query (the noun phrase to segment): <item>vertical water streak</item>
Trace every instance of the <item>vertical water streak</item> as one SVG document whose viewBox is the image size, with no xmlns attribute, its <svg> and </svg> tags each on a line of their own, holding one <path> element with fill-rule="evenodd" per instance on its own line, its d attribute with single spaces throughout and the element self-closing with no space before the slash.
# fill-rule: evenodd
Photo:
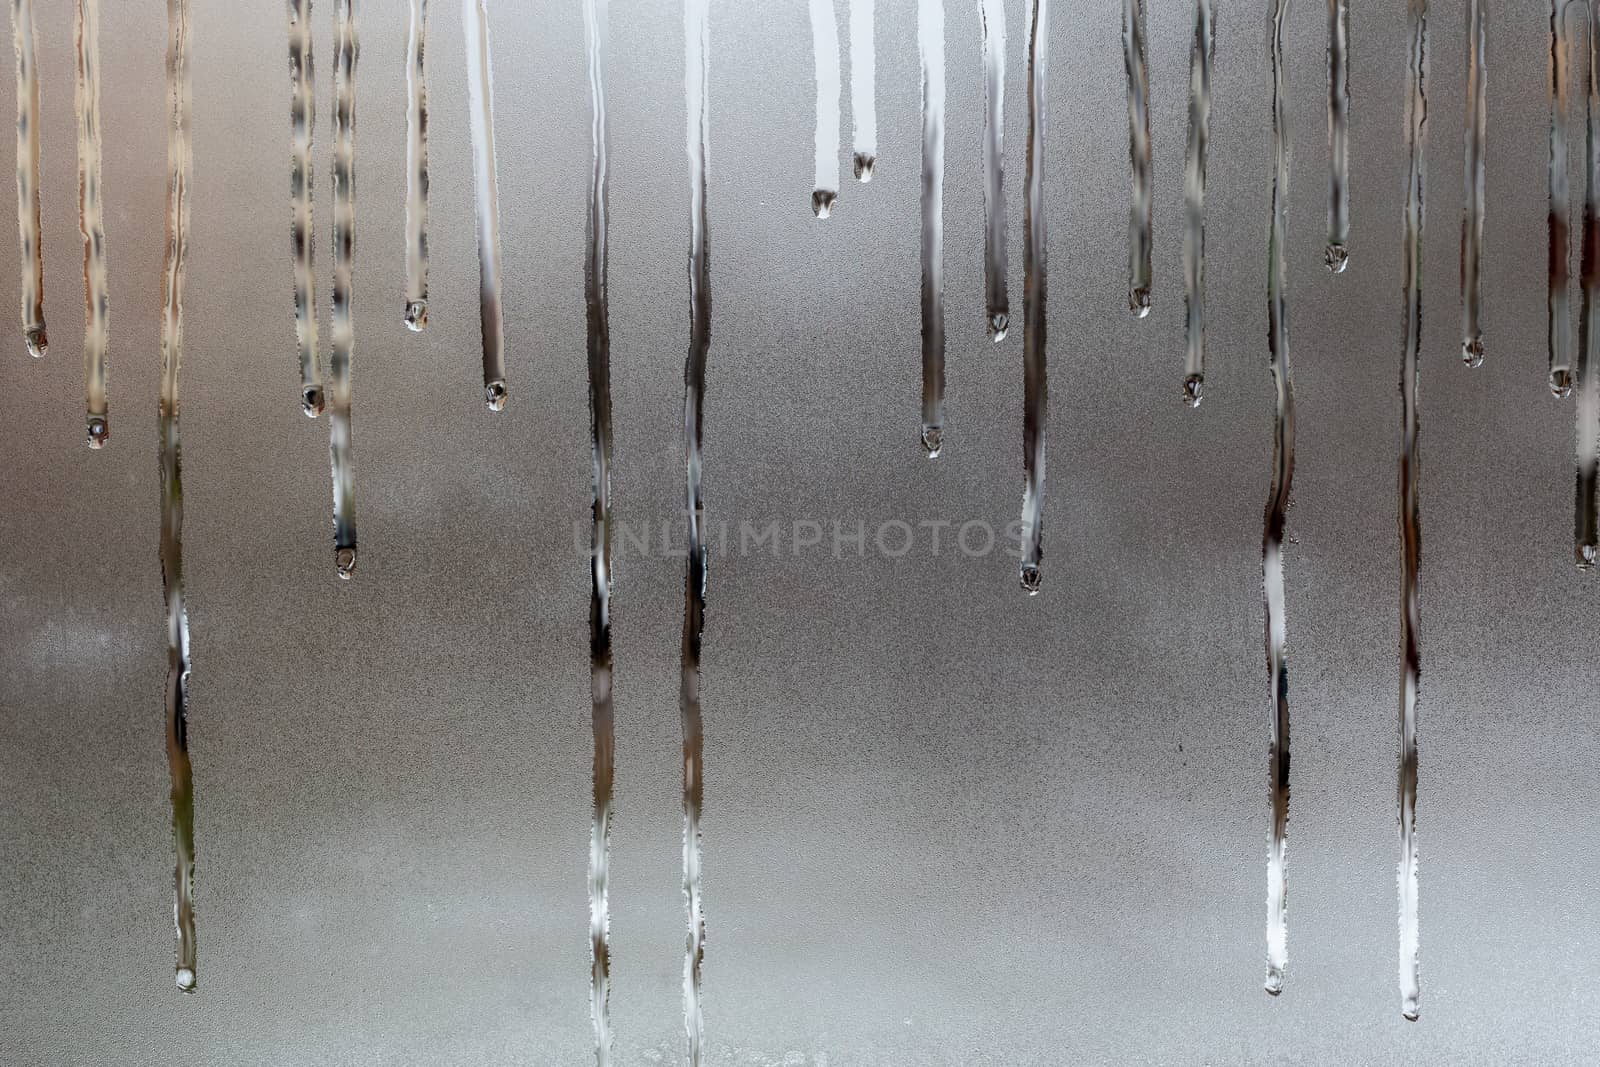
<svg viewBox="0 0 1600 1067">
<path fill-rule="evenodd" d="M 191 994 L 197 986 L 197 959 L 193 896 L 195 867 L 192 769 L 188 752 L 189 630 L 184 598 L 182 568 L 182 528 L 183 512 L 179 418 L 179 379 L 183 341 L 183 297 L 190 218 L 188 184 L 193 170 L 190 131 L 190 0 L 167 0 L 169 31 L 166 64 L 168 100 L 166 218 L 166 238 L 161 287 L 161 333 L 159 415 L 161 491 L 160 553 L 166 620 L 167 668 L 164 697 L 175 853 L 174 910 L 177 955 L 175 974 L 178 989 Z"/>
<path fill-rule="evenodd" d="M 929 459 L 940 455 L 944 417 L 945 349 L 943 294 L 943 201 L 945 98 L 945 53 L 943 0 L 918 0 L 918 36 L 922 83 L 921 223 L 922 416 L 920 440 Z"/>
<path fill-rule="evenodd" d="M 709 0 L 684 0 L 685 46 L 686 139 L 689 176 L 690 243 L 688 261 L 690 335 L 684 373 L 684 430 L 686 526 L 687 532 L 679 701 L 682 739 L 683 845 L 683 886 L 687 916 L 687 931 L 683 976 L 683 998 L 688 1067 L 700 1067 L 703 1050 L 701 987 L 705 934 L 701 892 L 701 814 L 703 802 L 703 720 L 701 706 L 701 655 L 706 605 L 707 551 L 703 541 L 704 507 L 702 496 L 702 415 L 711 324 L 706 162 L 709 133 Z"/>
<path fill-rule="evenodd" d="M 38 359 L 47 353 L 48 341 L 43 312 L 43 272 L 39 168 L 40 140 L 38 125 L 40 91 L 36 68 L 36 29 L 34 24 L 32 0 L 11 0 L 17 69 L 17 150 L 16 167 L 19 234 L 21 258 L 21 314 L 26 347 L 31 356 Z"/>
<path fill-rule="evenodd" d="M 587 347 L 592 456 L 591 593 L 590 632 L 593 753 L 593 808 L 589 872 L 591 960 L 591 1004 L 597 1067 L 609 1067 L 612 1047 L 609 1007 L 609 918 L 608 891 L 615 746 L 610 608 L 612 546 L 611 523 L 612 406 L 611 402 L 608 294 L 608 159 L 609 143 L 604 80 L 607 28 L 607 0 L 583 0 L 588 80 L 592 111 L 592 164 L 585 273 Z"/>
<path fill-rule="evenodd" d="M 414 332 L 421 332 L 428 323 L 428 198 L 429 194 L 427 77 L 428 69 L 426 48 L 427 0 L 410 0 L 409 17 L 407 77 L 408 106 L 407 118 L 406 279 L 405 325 Z"/>
<path fill-rule="evenodd" d="M 1043 170 L 1047 121 L 1048 34 L 1049 0 L 1032 0 L 1028 43 L 1029 59 L 1027 80 L 1028 120 L 1024 212 L 1024 406 L 1023 449 L 1025 485 L 1022 509 L 1022 555 L 1019 574 L 1021 587 L 1030 595 L 1037 595 L 1042 585 L 1042 530 L 1046 459 L 1045 440 L 1048 400 L 1046 370 L 1047 254 L 1047 221 L 1045 211 Z"/>
<path fill-rule="evenodd" d="M 1486 126 L 1486 64 L 1487 0 L 1467 0 L 1466 21 L 1467 42 L 1464 188 L 1466 192 L 1463 212 L 1461 250 L 1462 360 L 1469 367 L 1481 366 L 1484 354 L 1480 317 L 1481 303 L 1481 259 L 1484 227 Z"/>
<path fill-rule="evenodd" d="M 1132 184 L 1129 235 L 1129 309 L 1140 318 L 1147 317 L 1151 308 L 1153 224 L 1152 170 L 1147 55 L 1145 25 L 1146 21 L 1145 0 L 1123 0 L 1123 40 L 1126 72 Z"/>
<path fill-rule="evenodd" d="M 334 262 L 333 267 L 329 392 L 330 452 L 333 486 L 336 573 L 346 581 L 352 576 L 357 560 L 357 540 L 351 448 L 351 361 L 354 342 L 353 303 L 353 261 L 355 238 L 354 142 L 356 95 L 356 66 L 360 55 L 355 0 L 336 0 L 337 27 L 334 84 L 332 233 Z"/>
<path fill-rule="evenodd" d="M 1269 756 L 1270 835 L 1269 840 L 1266 992 L 1275 996 L 1282 990 L 1287 962 L 1287 828 L 1290 794 L 1290 732 L 1286 654 L 1287 634 L 1283 553 L 1287 516 L 1291 500 L 1295 442 L 1295 408 L 1289 345 L 1286 254 L 1291 147 L 1287 72 L 1284 45 L 1291 0 L 1274 0 L 1271 43 L 1273 83 L 1273 146 L 1274 160 L 1268 254 L 1268 319 L 1269 367 L 1275 395 L 1272 471 L 1263 529 L 1263 574 L 1266 654 L 1272 704 Z"/>
<path fill-rule="evenodd" d="M 1569 120 L 1569 70 L 1571 55 L 1571 39 L 1567 19 L 1568 0 L 1551 0 L 1549 86 L 1551 112 L 1549 136 L 1548 179 L 1548 246 L 1547 339 L 1549 366 L 1549 388 L 1556 398 L 1565 398 L 1571 394 L 1572 380 L 1570 361 L 1571 336 L 1570 321 L 1570 249 L 1567 127 Z"/>
<path fill-rule="evenodd" d="M 1583 240 L 1581 264 L 1582 308 L 1580 317 L 1576 415 L 1577 464 L 1574 517 L 1576 562 L 1580 569 L 1591 569 L 1600 555 L 1600 517 L 1597 513 L 1597 477 L 1600 473 L 1600 68 L 1600 36 L 1592 33 L 1600 0 L 1589 0 L 1590 20 L 1587 105 L 1586 174 Z"/>
<path fill-rule="evenodd" d="M 983 159 L 985 175 L 985 244 L 986 322 L 990 337 L 997 343 L 1005 338 L 1009 328 L 1007 218 L 1004 188 L 1004 117 L 1006 29 L 1004 0 L 980 0 L 984 73 L 984 104 Z"/>
<path fill-rule="evenodd" d="M 808 0 L 813 41 L 816 75 L 816 121 L 814 141 L 815 165 L 812 210 L 818 219 L 828 219 L 836 201 L 839 187 L 839 110 L 841 91 L 840 55 L 833 0 Z"/>
<path fill-rule="evenodd" d="M 1348 0 L 1328 0 L 1328 134 L 1329 154 L 1328 231 L 1325 262 L 1331 273 L 1342 273 L 1348 264 L 1349 202 L 1348 116 L 1349 112 Z"/>
<path fill-rule="evenodd" d="M 870 182 L 874 175 L 877 152 L 877 123 L 875 105 L 875 0 L 850 0 L 849 19 L 851 78 L 851 102 L 854 127 L 853 162 L 854 176 L 863 183 Z"/>
<path fill-rule="evenodd" d="M 1195 0 L 1194 30 L 1191 57 L 1188 137 L 1185 176 L 1186 225 L 1183 251 L 1185 278 L 1186 335 L 1187 340 L 1183 397 L 1188 407 L 1195 408 L 1202 402 L 1205 365 L 1205 189 L 1211 103 L 1211 79 L 1214 54 L 1214 16 L 1212 0 Z"/>
<path fill-rule="evenodd" d="M 504 410 L 507 398 L 503 349 L 504 332 L 501 296 L 501 254 L 497 172 L 493 123 L 493 82 L 487 11 L 483 0 L 463 0 L 462 12 L 466 49 L 470 124 L 473 149 L 480 276 L 480 317 L 485 402 L 492 411 Z"/>
<path fill-rule="evenodd" d="M 1415 1021 L 1419 1011 L 1418 862 L 1415 835 L 1418 758 L 1417 741 L 1417 709 L 1420 685 L 1420 615 L 1418 583 L 1421 553 L 1418 384 L 1422 341 L 1422 300 L 1421 281 L 1425 212 L 1427 116 L 1426 80 L 1427 76 L 1426 35 L 1427 0 L 1408 0 L 1408 60 L 1409 90 L 1406 102 L 1406 141 L 1409 159 L 1404 220 L 1403 288 L 1405 301 L 1404 344 L 1400 381 L 1402 408 L 1402 435 L 1399 464 L 1399 529 L 1401 545 L 1400 648 L 1402 663 L 1399 698 L 1398 814 L 1400 854 L 1397 870 L 1399 909 L 1399 981 L 1403 1017 Z"/>
<path fill-rule="evenodd" d="M 315 122 L 315 91 L 311 0 L 287 0 L 291 100 L 290 109 L 292 143 L 290 177 L 291 209 L 291 250 L 293 261 L 293 290 L 303 412 L 313 419 L 324 410 L 324 395 L 319 361 L 314 262 L 314 170 L 312 151 Z"/>
<path fill-rule="evenodd" d="M 84 243 L 85 319 L 84 359 L 85 363 L 87 439 L 90 448 L 102 448 L 109 437 L 107 386 L 107 367 L 109 300 L 101 188 L 101 144 L 99 98 L 99 0 L 78 0 L 76 10 L 76 109 L 78 137 L 80 232 Z"/>
</svg>

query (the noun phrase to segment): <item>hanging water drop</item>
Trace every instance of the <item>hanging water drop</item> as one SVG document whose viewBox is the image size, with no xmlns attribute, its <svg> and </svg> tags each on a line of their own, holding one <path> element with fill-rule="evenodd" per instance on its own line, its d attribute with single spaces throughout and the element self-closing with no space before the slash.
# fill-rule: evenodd
<svg viewBox="0 0 1600 1067">
<path fill-rule="evenodd" d="M 812 192 L 812 209 L 816 218 L 821 219 L 829 218 L 837 198 L 836 193 L 819 189 Z"/>
<path fill-rule="evenodd" d="M 92 417 L 88 420 L 87 429 L 87 444 L 92 449 L 102 449 L 107 442 L 109 437 L 108 423 L 104 418 Z"/>
<path fill-rule="evenodd" d="M 314 419 L 321 415 L 325 405 L 324 392 L 320 386 L 312 386 L 302 390 L 302 410 L 306 417 Z"/>
<path fill-rule="evenodd" d="M 1185 377 L 1183 384 L 1183 399 L 1188 408 L 1199 408 L 1203 398 L 1203 374 L 1190 374 Z"/>
<path fill-rule="evenodd" d="M 485 399 L 487 407 L 492 411 L 500 411 L 505 408 L 507 400 L 507 390 L 505 382 L 496 380 L 485 385 Z"/>
</svg>

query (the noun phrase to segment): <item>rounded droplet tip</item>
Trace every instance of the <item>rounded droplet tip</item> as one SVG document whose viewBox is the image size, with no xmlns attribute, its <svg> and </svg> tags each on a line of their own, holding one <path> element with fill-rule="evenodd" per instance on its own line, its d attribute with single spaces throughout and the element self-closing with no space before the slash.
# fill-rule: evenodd
<svg viewBox="0 0 1600 1067">
<path fill-rule="evenodd" d="M 921 443 L 928 459 L 937 459 L 942 447 L 942 428 L 938 426 L 928 425 L 921 430 Z"/>
<path fill-rule="evenodd" d="M 30 356 L 36 359 L 42 358 L 47 355 L 49 346 L 47 334 L 45 328 L 41 326 L 27 329 L 25 333 L 25 342 L 27 350 Z"/>
<path fill-rule="evenodd" d="M 1404 1001 L 1402 1005 L 1402 1015 L 1404 1019 L 1410 1022 L 1415 1022 L 1419 1020 L 1420 1016 L 1420 1011 L 1418 1003 L 1413 997 Z"/>
<path fill-rule="evenodd" d="M 1264 989 L 1267 994 L 1275 997 L 1280 995 L 1283 989 L 1283 976 L 1281 972 L 1274 971 L 1269 973 L 1264 984 Z"/>
<path fill-rule="evenodd" d="M 1009 313 L 1004 309 L 991 313 L 988 324 L 989 332 L 992 342 L 998 343 L 1004 340 L 1009 330 Z"/>
<path fill-rule="evenodd" d="M 874 176 L 876 156 L 868 153 L 855 153 L 853 161 L 854 176 L 862 183 L 870 183 Z"/>
<path fill-rule="evenodd" d="M 109 428 L 106 418 L 96 416 L 89 419 L 87 427 L 87 442 L 89 447 L 96 450 L 104 448 L 109 436 Z"/>
<path fill-rule="evenodd" d="M 413 332 L 422 332 L 428 324 L 428 308 L 425 300 L 415 300 L 407 303 L 404 314 L 404 322 L 407 328 Z"/>
<path fill-rule="evenodd" d="M 1145 319 L 1151 312 L 1151 290 L 1147 287 L 1137 287 L 1130 290 L 1128 301 L 1129 310 L 1139 319 Z"/>
<path fill-rule="evenodd" d="M 336 549 L 335 560 L 338 577 L 342 580 L 350 580 L 356 567 L 357 557 L 356 548 L 352 546 L 341 546 Z"/>
<path fill-rule="evenodd" d="M 1024 563 L 1019 571 L 1020 587 L 1030 596 L 1037 596 L 1042 589 L 1042 571 L 1038 564 L 1030 563 Z"/>
<path fill-rule="evenodd" d="M 197 987 L 197 977 L 194 969 L 187 967 L 178 967 L 175 975 L 176 987 L 185 994 L 193 994 Z"/>
<path fill-rule="evenodd" d="M 1325 263 L 1329 271 L 1334 274 L 1344 273 L 1348 264 L 1349 252 L 1343 244 L 1331 243 L 1325 248 Z"/>
<path fill-rule="evenodd" d="M 1183 383 L 1183 398 L 1186 406 L 1192 409 L 1200 407 L 1203 397 L 1203 375 L 1197 373 L 1186 376 Z"/>
<path fill-rule="evenodd" d="M 1484 349 L 1482 337 L 1474 337 L 1463 341 L 1461 356 L 1464 365 L 1469 368 L 1476 368 L 1482 365 L 1484 358 Z"/>
<path fill-rule="evenodd" d="M 1564 399 L 1570 396 L 1572 391 L 1572 374 L 1569 368 L 1562 367 L 1551 370 L 1549 378 L 1549 386 L 1552 395 L 1559 399 Z"/>
<path fill-rule="evenodd" d="M 819 219 L 829 219 L 837 197 L 837 192 L 821 189 L 815 189 L 812 194 L 812 209 L 815 216 Z"/>
<path fill-rule="evenodd" d="M 503 411 L 506 405 L 508 394 L 506 385 L 503 380 L 496 380 L 485 384 L 484 394 L 487 407 L 492 411 Z"/>
<path fill-rule="evenodd" d="M 1576 556 L 1576 564 L 1580 570 L 1588 571 L 1593 568 L 1600 556 L 1600 547 L 1593 543 L 1582 543 L 1578 545 Z"/>
<path fill-rule="evenodd" d="M 302 394 L 302 408 L 304 415 L 308 418 L 314 419 L 321 415 L 324 409 L 324 397 L 323 390 L 317 386 L 310 386 L 303 389 Z"/>
</svg>

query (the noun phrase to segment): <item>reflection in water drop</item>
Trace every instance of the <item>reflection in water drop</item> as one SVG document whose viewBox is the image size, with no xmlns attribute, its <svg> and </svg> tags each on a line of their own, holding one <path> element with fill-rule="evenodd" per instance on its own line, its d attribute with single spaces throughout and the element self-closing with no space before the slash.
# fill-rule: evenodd
<svg viewBox="0 0 1600 1067">
<path fill-rule="evenodd" d="M 875 0 L 849 0 L 849 40 L 851 71 L 851 102 L 854 125 L 854 176 L 864 183 L 872 180 L 877 150 L 877 126 L 875 104 Z"/>
<path fill-rule="evenodd" d="M 1325 250 L 1325 264 L 1330 273 L 1337 274 L 1343 273 L 1348 265 L 1348 250 L 1344 245 L 1330 243 Z"/>
<path fill-rule="evenodd" d="M 1481 335 L 1463 341 L 1461 355 L 1462 361 L 1468 368 L 1476 368 L 1482 365 L 1484 357 L 1484 347 Z"/>
<path fill-rule="evenodd" d="M 920 439 L 927 458 L 934 459 L 939 457 L 942 446 L 942 428 L 936 425 L 924 425 L 921 431 Z"/>
<path fill-rule="evenodd" d="M 1197 374 L 1190 374 L 1183 381 L 1183 396 L 1186 406 L 1193 408 L 1199 408 L 1203 398 L 1203 375 Z"/>
<path fill-rule="evenodd" d="M 302 410 L 307 417 L 314 419 L 321 415 L 324 409 L 324 394 L 321 387 L 313 386 L 305 389 L 302 394 Z"/>
<path fill-rule="evenodd" d="M 422 332 L 428 324 L 428 307 L 425 301 L 418 300 L 408 302 L 404 314 L 404 322 L 407 328 L 413 332 Z"/>
<path fill-rule="evenodd" d="M 819 219 L 825 219 L 829 218 L 836 200 L 836 193 L 818 188 L 812 195 L 812 209 L 815 216 Z"/>
<path fill-rule="evenodd" d="M 991 340 L 995 343 L 999 343 L 1005 339 L 1009 331 L 1010 320 L 1008 313 L 998 313 L 991 316 L 988 323 Z"/>
<path fill-rule="evenodd" d="M 357 551 L 354 546 L 336 547 L 335 557 L 337 577 L 348 581 L 353 575 L 357 560 Z"/>
<path fill-rule="evenodd" d="M 195 992 L 197 985 L 197 979 L 194 971 L 185 967 L 179 967 L 176 972 L 176 985 L 179 990 L 187 994 Z"/>
<path fill-rule="evenodd" d="M 25 343 L 28 354 L 35 359 L 42 358 L 48 354 L 49 341 L 45 328 L 41 326 L 36 328 L 30 328 L 25 333 Z"/>
<path fill-rule="evenodd" d="M 491 411 L 500 411 L 505 408 L 507 400 L 507 389 L 504 381 L 489 382 L 485 387 L 485 400 L 488 407 Z"/>
<path fill-rule="evenodd" d="M 92 449 L 98 449 L 103 448 L 109 437 L 109 429 L 107 420 L 99 417 L 92 417 L 88 420 L 87 429 L 87 444 Z"/>
<path fill-rule="evenodd" d="M 1039 595 L 1042 585 L 1042 571 L 1038 565 L 1024 563 L 1020 571 L 1020 587 L 1031 596 Z"/>
<path fill-rule="evenodd" d="M 833 0 L 810 0 L 809 7 L 816 75 L 816 119 L 814 139 L 814 177 L 812 203 L 814 215 L 820 219 L 828 219 L 839 187 L 840 103 L 841 91 L 840 53 Z"/>
<path fill-rule="evenodd" d="M 853 161 L 854 176 L 863 183 L 870 183 L 873 179 L 875 172 L 876 156 L 859 153 L 855 153 Z"/>
<path fill-rule="evenodd" d="M 1564 399 L 1570 396 L 1572 392 L 1572 373 L 1569 367 L 1562 366 L 1554 368 L 1550 371 L 1549 380 L 1549 386 L 1551 393 L 1555 398 Z"/>
<path fill-rule="evenodd" d="M 1147 317 L 1151 310 L 1151 294 L 1149 289 L 1145 288 L 1130 289 L 1128 301 L 1129 310 L 1134 313 L 1136 317 L 1142 319 Z"/>
</svg>

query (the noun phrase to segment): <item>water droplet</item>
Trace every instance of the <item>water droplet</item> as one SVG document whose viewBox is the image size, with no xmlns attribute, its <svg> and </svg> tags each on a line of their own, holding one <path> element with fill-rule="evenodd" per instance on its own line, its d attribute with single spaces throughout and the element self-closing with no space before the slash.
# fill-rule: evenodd
<svg viewBox="0 0 1600 1067">
<path fill-rule="evenodd" d="M 1482 365 L 1484 357 L 1484 347 L 1481 337 L 1475 337 L 1463 342 L 1461 354 L 1463 363 L 1470 368 L 1476 368 Z"/>
<path fill-rule="evenodd" d="M 1042 585 L 1042 570 L 1037 564 L 1029 563 L 1024 563 L 1020 571 L 1020 587 L 1031 596 L 1039 595 Z"/>
<path fill-rule="evenodd" d="M 829 218 L 837 197 L 837 192 L 820 189 L 815 189 L 812 195 L 812 208 L 815 216 L 819 219 L 825 219 Z"/>
<path fill-rule="evenodd" d="M 853 161 L 854 176 L 863 183 L 869 183 L 873 180 L 875 169 L 876 159 L 875 155 L 864 153 L 855 153 Z"/>
<path fill-rule="evenodd" d="M 421 300 L 409 301 L 404 312 L 404 321 L 407 328 L 413 332 L 422 332 L 428 324 L 428 309 L 426 301 Z"/>
<path fill-rule="evenodd" d="M 921 441 L 928 459 L 934 459 L 939 456 L 942 446 L 942 428 L 935 425 L 925 425 L 921 433 Z"/>
<path fill-rule="evenodd" d="M 321 415 L 324 409 L 324 394 L 320 386 L 306 386 L 302 392 L 302 409 L 306 417 L 314 419 Z"/>
<path fill-rule="evenodd" d="M 1572 375 L 1570 369 L 1565 367 L 1559 367 L 1551 370 L 1549 377 L 1549 384 L 1552 395 L 1559 399 L 1564 399 L 1570 396 L 1572 392 Z"/>
<path fill-rule="evenodd" d="M 186 967 L 179 967 L 175 974 L 177 988 L 184 993 L 191 994 L 195 992 L 197 985 L 197 977 L 193 969 Z"/>
<path fill-rule="evenodd" d="M 1420 1014 L 1419 1005 L 1415 999 L 1408 999 L 1403 1003 L 1402 1010 L 1402 1015 L 1404 1019 L 1411 1022 L 1415 1022 L 1419 1020 Z"/>
<path fill-rule="evenodd" d="M 1272 996 L 1279 996 L 1283 990 L 1284 980 L 1283 970 L 1270 964 L 1264 986 L 1265 991 Z"/>
<path fill-rule="evenodd" d="M 1325 251 L 1325 263 L 1330 273 L 1339 274 L 1344 272 L 1348 264 L 1348 251 L 1346 247 L 1340 244 L 1329 244 Z"/>
<path fill-rule="evenodd" d="M 496 380 L 486 384 L 484 391 L 486 403 L 489 409 L 493 411 L 500 411 L 505 408 L 508 394 L 506 385 L 503 380 Z"/>
<path fill-rule="evenodd" d="M 1183 385 L 1184 403 L 1191 409 L 1200 407 L 1203 397 L 1203 374 L 1191 374 L 1185 377 Z"/>
<path fill-rule="evenodd" d="M 1577 562 L 1578 569 L 1586 571 L 1592 569 L 1600 555 L 1600 550 L 1594 543 L 1580 544 Z"/>
<path fill-rule="evenodd" d="M 989 331 L 991 339 L 995 344 L 1004 340 L 1009 330 L 1009 314 L 1005 311 L 999 311 L 992 314 L 989 320 Z"/>
<path fill-rule="evenodd" d="M 1151 306 L 1151 294 L 1149 289 L 1145 287 L 1137 287 L 1129 291 L 1129 310 L 1139 318 L 1144 319 L 1150 314 Z"/>
<path fill-rule="evenodd" d="M 45 357 L 48 352 L 48 339 L 46 331 L 43 327 L 35 327 L 27 330 L 25 334 L 25 342 L 29 355 L 36 359 Z"/>
<path fill-rule="evenodd" d="M 356 546 L 343 546 L 336 548 L 335 560 L 338 577 L 343 580 L 349 580 L 353 575 L 357 560 Z"/>
<path fill-rule="evenodd" d="M 101 417 L 93 417 L 88 420 L 87 441 L 89 448 L 97 450 L 103 448 L 109 436 L 109 427 L 106 419 Z"/>
</svg>

